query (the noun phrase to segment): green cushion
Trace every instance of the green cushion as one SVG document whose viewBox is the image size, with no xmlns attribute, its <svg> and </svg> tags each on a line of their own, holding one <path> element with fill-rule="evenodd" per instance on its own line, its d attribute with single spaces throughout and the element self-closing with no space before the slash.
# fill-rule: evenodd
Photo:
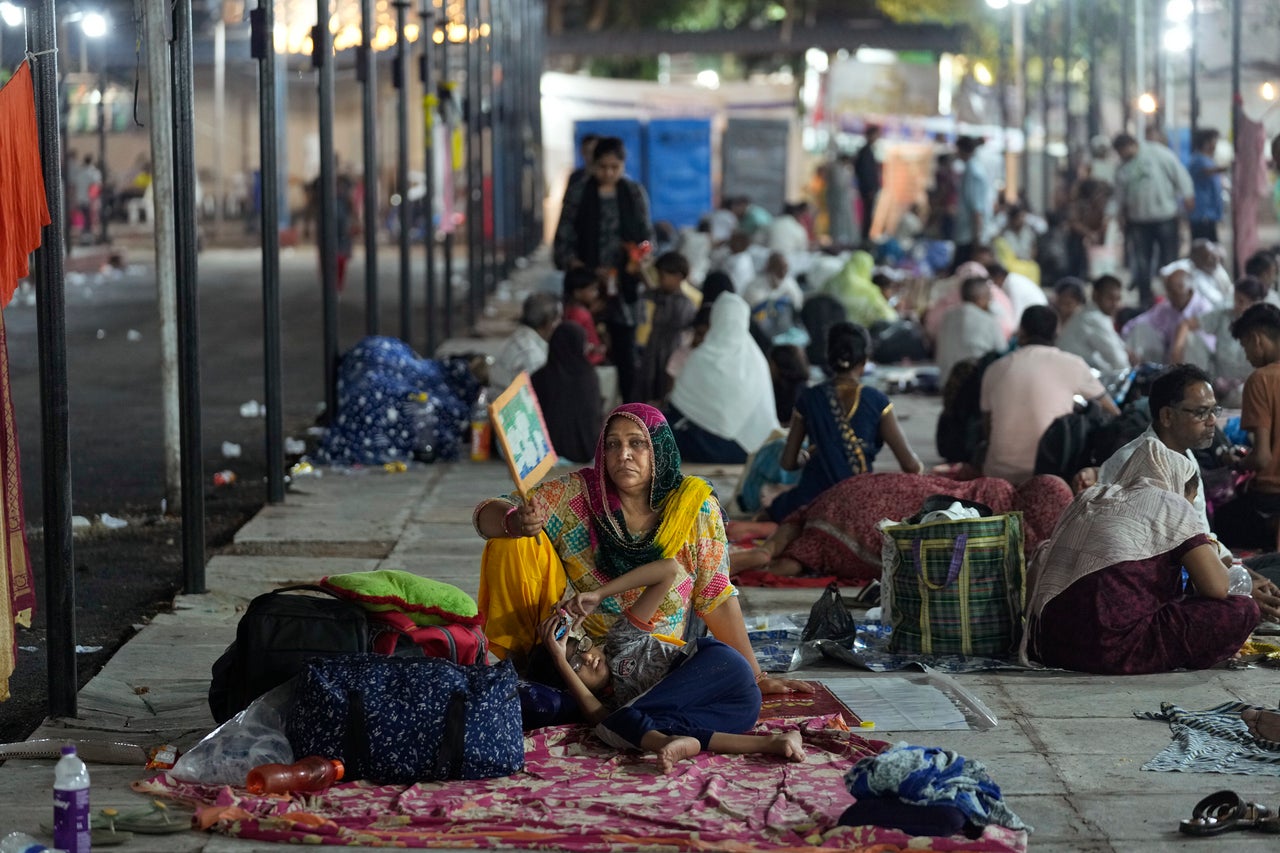
<svg viewBox="0 0 1280 853">
<path fill-rule="evenodd" d="M 393 611 L 404 613 L 418 626 L 427 626 L 454 623 L 477 625 L 483 622 L 474 599 L 459 588 L 450 584 L 398 570 L 379 570 L 336 575 L 323 578 L 320 584 L 340 597 L 357 602 L 368 610 L 380 612 Z"/>
</svg>

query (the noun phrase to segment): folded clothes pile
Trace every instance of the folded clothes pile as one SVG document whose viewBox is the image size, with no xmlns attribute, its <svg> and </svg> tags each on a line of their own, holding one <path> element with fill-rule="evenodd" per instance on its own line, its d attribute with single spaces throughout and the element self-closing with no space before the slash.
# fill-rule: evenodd
<svg viewBox="0 0 1280 853">
<path fill-rule="evenodd" d="M 940 748 L 899 744 L 877 755 L 862 759 L 845 774 L 845 785 L 857 802 L 842 815 L 840 822 L 845 825 L 872 825 L 899 829 L 913 835 L 942 836 L 964 833 L 976 837 L 985 826 L 996 824 L 1014 830 L 1032 830 L 1003 801 L 1001 791 L 981 763 Z"/>
</svg>

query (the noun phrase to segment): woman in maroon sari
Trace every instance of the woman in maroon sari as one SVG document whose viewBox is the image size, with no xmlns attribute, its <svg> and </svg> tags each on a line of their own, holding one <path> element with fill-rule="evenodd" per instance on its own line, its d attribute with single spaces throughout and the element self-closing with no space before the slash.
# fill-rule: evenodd
<svg viewBox="0 0 1280 853">
<path fill-rule="evenodd" d="M 1030 570 L 1024 655 L 1050 666 L 1104 674 L 1135 674 L 1206 668 L 1235 655 L 1260 620 L 1259 609 L 1249 595 L 1229 595 L 1229 575 L 1212 539 L 1204 533 L 1191 501 L 1200 483 L 1195 465 L 1154 438 L 1140 446 L 1121 471 L 1115 484 L 1094 486 L 1079 495 L 1063 515 L 1051 538 L 1035 555 Z M 1184 567 L 1191 586 L 1183 582 Z"/>
</svg>

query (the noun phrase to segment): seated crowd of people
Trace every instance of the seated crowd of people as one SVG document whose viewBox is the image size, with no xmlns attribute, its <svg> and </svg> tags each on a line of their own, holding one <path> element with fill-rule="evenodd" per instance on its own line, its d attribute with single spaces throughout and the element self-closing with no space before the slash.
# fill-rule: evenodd
<svg viewBox="0 0 1280 853">
<path fill-rule="evenodd" d="M 554 294 L 531 295 L 519 330 L 497 359 L 503 376 L 531 372 L 558 455 L 588 467 L 538 486 L 526 501 L 500 499 L 477 508 L 477 527 L 486 538 L 517 540 L 487 549 L 482 598 L 499 647 L 520 656 L 543 644 L 562 663 L 574 654 L 538 632 L 568 584 L 588 593 L 653 561 L 675 558 L 677 578 L 656 610 L 631 615 L 662 635 L 685 636 L 691 609 L 722 642 L 744 651 L 740 613 L 723 609 L 732 574 L 755 567 L 781 576 L 815 572 L 867 583 L 881 576 L 879 520 L 909 518 L 927 496 L 944 494 L 1023 514 L 1028 576 L 1026 654 L 1044 664 L 1098 672 L 1148 672 L 1209 666 L 1233 655 L 1262 617 L 1280 620 L 1280 587 L 1240 565 L 1231 550 L 1276 550 L 1280 497 L 1280 325 L 1274 255 L 1260 251 L 1233 286 L 1211 242 L 1195 240 L 1189 256 L 1159 270 L 1164 293 L 1144 310 L 1124 308 L 1124 285 L 1114 276 L 1045 282 L 1016 255 L 1017 272 L 983 244 L 968 245 L 964 262 L 938 275 L 882 265 L 868 251 L 816 252 L 803 205 L 790 205 L 771 221 L 738 198 L 649 260 L 632 240 L 614 234 L 614 264 L 576 260 L 581 214 L 568 210 L 557 235 L 557 258 L 564 270 L 563 321 L 557 326 Z M 927 473 L 899 425 L 890 396 L 863 378 L 873 364 L 936 361 L 943 398 L 936 448 L 947 464 Z M 625 232 L 644 191 L 599 168 L 575 190 L 589 209 L 618 208 Z M 746 463 L 736 496 L 716 496 L 702 479 L 680 474 L 681 463 Z M 731 549 L 723 528 L 728 513 L 777 523 L 776 531 L 758 548 Z M 600 638 L 641 592 L 618 581 L 620 609 L 591 611 L 587 630 Z M 874 473 L 878 454 L 887 444 L 901 473 Z M 596 365 L 617 370 L 613 399 L 596 378 Z M 1003 226 L 1017 244 L 1025 211 L 1014 208 Z M 529 565 L 539 565 L 542 590 L 530 592 Z M 1223 404 L 1240 407 L 1238 423 L 1223 417 Z M 791 688 L 756 672 L 773 690 Z M 598 228 L 590 246 L 606 242 Z"/>
</svg>

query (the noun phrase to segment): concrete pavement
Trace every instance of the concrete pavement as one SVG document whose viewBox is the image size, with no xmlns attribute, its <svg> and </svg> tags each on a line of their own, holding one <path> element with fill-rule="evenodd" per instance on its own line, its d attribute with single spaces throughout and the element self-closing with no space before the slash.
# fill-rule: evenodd
<svg viewBox="0 0 1280 853">
<path fill-rule="evenodd" d="M 417 467 L 399 475 L 376 469 L 298 478 L 284 504 L 265 507 L 207 567 L 208 594 L 178 597 L 171 613 L 161 614 L 139 632 L 81 692 L 77 719 L 50 719 L 31 737 L 125 741 L 148 747 L 168 742 L 189 748 L 213 726 L 205 699 L 210 665 L 233 638 L 236 623 L 248 599 L 279 584 L 312 580 L 332 573 L 387 568 L 407 570 L 450 582 L 475 595 L 482 544 L 471 528 L 471 511 L 478 500 L 510 489 L 502 463 L 459 463 Z M 1144 772 L 1138 768 L 1170 741 L 1167 725 L 1133 719 L 1132 711 L 1158 710 L 1162 701 L 1200 710 L 1232 699 L 1269 704 L 1277 701 L 1275 671 L 1254 669 L 1114 678 L 1057 673 L 989 673 L 955 677 L 996 714 L 998 725 L 989 731 L 906 733 L 878 730 L 874 736 L 890 741 L 943 746 L 984 762 L 1017 813 L 1033 826 L 1032 849 L 1064 851 L 1154 851 L 1196 841 L 1177 834 L 1177 823 L 1202 796 L 1224 787 L 1237 790 L 1248 800 L 1280 805 L 1280 778 Z M 50 816 L 52 760 L 10 760 L 0 774 L 0 834 L 18 828 L 36 834 Z M 275 850 L 274 846 L 193 832 L 170 836 L 136 836 L 125 849 L 168 853 Z M 915 450 L 931 464 L 938 398 L 903 395 L 894 402 Z M 139 802 L 128 786 L 148 773 L 139 767 L 92 764 L 94 808 Z M 746 588 L 741 594 L 748 617 L 807 610 L 819 591 Z M 492 349 L 515 300 L 497 305 L 487 338 L 453 342 L 454 349 Z M 827 663 L 797 673 L 806 678 L 887 678 Z M 1232 850 L 1275 849 L 1274 837 L 1235 832 L 1227 842 Z M 695 468 L 712 479 L 722 493 L 731 493 L 737 468 Z"/>
</svg>

